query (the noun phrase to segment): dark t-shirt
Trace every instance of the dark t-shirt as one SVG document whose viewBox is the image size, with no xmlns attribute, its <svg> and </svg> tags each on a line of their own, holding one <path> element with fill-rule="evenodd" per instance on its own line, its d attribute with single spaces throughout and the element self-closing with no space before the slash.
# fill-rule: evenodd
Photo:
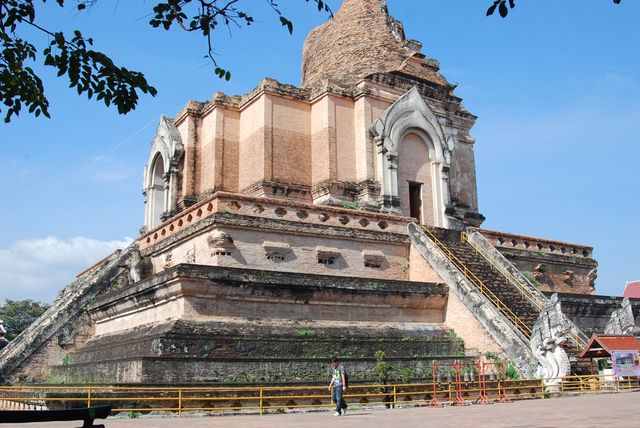
<svg viewBox="0 0 640 428">
<path fill-rule="evenodd" d="M 338 367 L 333 369 L 333 378 L 334 382 L 333 385 L 336 386 L 342 386 L 342 375 L 345 371 L 345 369 L 343 365 L 339 365 Z"/>
</svg>

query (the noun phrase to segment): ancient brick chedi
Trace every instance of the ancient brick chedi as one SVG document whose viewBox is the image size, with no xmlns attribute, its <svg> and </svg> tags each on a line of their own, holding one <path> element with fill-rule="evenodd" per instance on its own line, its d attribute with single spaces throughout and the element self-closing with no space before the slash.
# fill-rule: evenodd
<svg viewBox="0 0 640 428">
<path fill-rule="evenodd" d="M 488 350 L 511 358 L 523 376 L 531 375 L 546 356 L 529 343 L 536 321 L 547 306 L 560 307 L 557 298 L 552 302 L 540 291 L 593 294 L 596 264 L 590 247 L 479 229 L 485 217 L 479 212 L 474 158 L 475 142 L 469 132 L 477 118 L 466 110 L 434 60 L 421 53 L 421 43 L 406 38 L 402 24 L 390 16 L 382 0 L 345 0 L 333 19 L 310 32 L 304 45 L 301 87 L 266 79 L 245 96 L 215 95 L 207 102 L 190 101 L 174 118 L 161 117 L 144 172 L 144 225 L 141 236 L 130 248 L 114 254 L 79 275 L 43 318 L 0 353 L 0 371 L 7 381 L 40 380 L 112 383 L 145 382 L 158 383 L 319 381 L 324 375 L 327 357 L 337 354 L 349 361 L 356 379 L 368 379 L 376 350 L 384 350 L 394 366 L 409 369 L 415 378 L 429 376 L 431 361 L 473 357 Z M 579 317 L 561 323 L 575 337 L 581 337 Z M 596 325 L 604 325 L 613 308 L 599 310 Z M 565 317 L 556 310 L 553 319 Z"/>
</svg>

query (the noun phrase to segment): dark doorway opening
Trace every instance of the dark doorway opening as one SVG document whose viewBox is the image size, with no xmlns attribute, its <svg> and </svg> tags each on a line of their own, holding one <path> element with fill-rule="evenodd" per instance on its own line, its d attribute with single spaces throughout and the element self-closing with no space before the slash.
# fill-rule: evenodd
<svg viewBox="0 0 640 428">
<path fill-rule="evenodd" d="M 421 193 L 422 184 L 418 183 L 411 183 L 410 181 L 409 186 L 410 216 L 416 219 L 420 225 L 422 223 L 422 191 Z"/>
</svg>

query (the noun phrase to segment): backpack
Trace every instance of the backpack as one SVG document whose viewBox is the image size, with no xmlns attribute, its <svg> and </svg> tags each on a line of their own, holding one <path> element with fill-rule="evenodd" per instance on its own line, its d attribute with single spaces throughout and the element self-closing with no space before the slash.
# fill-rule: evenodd
<svg viewBox="0 0 640 428">
<path fill-rule="evenodd" d="M 349 386 L 349 376 L 347 371 L 345 367 L 344 372 L 344 383 L 345 383 L 344 387 L 348 388 Z"/>
</svg>

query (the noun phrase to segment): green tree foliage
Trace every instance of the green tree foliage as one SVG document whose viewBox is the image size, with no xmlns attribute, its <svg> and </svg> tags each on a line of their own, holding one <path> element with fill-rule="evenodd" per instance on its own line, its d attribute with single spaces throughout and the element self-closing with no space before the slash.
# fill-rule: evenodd
<svg viewBox="0 0 640 428">
<path fill-rule="evenodd" d="M 8 122 L 25 108 L 37 117 L 41 115 L 49 117 L 49 101 L 46 96 L 42 79 L 34 70 L 33 65 L 41 60 L 45 66 L 56 68 L 58 77 L 67 77 L 71 88 L 91 99 L 102 101 L 107 106 L 114 105 L 120 114 L 125 114 L 136 108 L 140 93 L 156 96 L 157 90 L 149 84 L 143 74 L 115 64 L 106 54 L 92 49 L 94 41 L 77 30 L 70 34 L 45 28 L 38 24 L 37 11 L 48 0 L 0 0 L 0 113 L 4 113 L 4 121 Z M 175 24 L 186 31 L 199 33 L 205 38 L 208 46 L 207 55 L 215 66 L 214 74 L 229 81 L 231 73 L 218 65 L 213 55 L 212 33 L 219 25 L 240 27 L 253 24 L 254 19 L 241 9 L 239 5 L 246 5 L 249 0 L 158 0 L 148 3 L 152 10 L 150 23 L 152 27 L 168 30 Z M 87 10 L 100 0 L 54 0 L 59 7 L 68 7 L 69 2 L 79 11 Z M 21 36 L 27 28 L 50 37 L 48 45 L 37 46 L 33 39 L 29 40 Z M 292 34 L 293 22 L 285 17 L 275 0 L 265 0 L 278 16 L 281 24 Z M 323 0 L 304 0 L 316 5 L 318 10 L 331 14 L 331 10 Z"/>
<path fill-rule="evenodd" d="M 6 339 L 10 341 L 16 337 L 49 308 L 49 305 L 31 300 L 21 300 L 17 301 L 6 299 L 4 305 L 0 306 L 0 320 L 3 320 L 5 329 L 7 330 Z"/>
<path fill-rule="evenodd" d="M 500 16 L 503 18 L 507 17 L 509 10 L 515 8 L 516 4 L 516 0 L 494 0 L 492 5 L 487 9 L 486 15 L 489 16 L 493 15 L 497 10 Z M 613 0 L 613 4 L 620 4 L 622 0 Z"/>
<path fill-rule="evenodd" d="M 56 69 L 58 77 L 66 76 L 69 81 L 69 86 L 90 99 L 94 97 L 102 101 L 108 106 L 112 104 L 117 107 L 119 113 L 124 114 L 135 108 L 139 97 L 138 92 L 148 93 L 155 97 L 156 89 L 148 84 L 142 73 L 118 66 L 106 55 L 92 49 L 93 39 L 85 37 L 81 32 L 76 30 L 70 35 L 62 32 L 44 28 L 37 23 L 37 7 L 41 2 L 37 0 L 1 0 L 0 5 L 0 101 L 5 111 L 4 121 L 8 123 L 13 115 L 19 115 L 23 107 L 38 118 L 41 114 L 49 118 L 49 102 L 45 95 L 42 79 L 37 74 L 31 66 L 40 59 L 45 65 Z M 30 40 L 25 39 L 20 36 L 28 27 L 51 37 L 48 45 L 38 47 Z M 86 2 L 82 1 L 76 4 L 79 10 L 86 8 Z M 60 7 L 64 7 L 64 0 L 55 0 Z"/>
</svg>

